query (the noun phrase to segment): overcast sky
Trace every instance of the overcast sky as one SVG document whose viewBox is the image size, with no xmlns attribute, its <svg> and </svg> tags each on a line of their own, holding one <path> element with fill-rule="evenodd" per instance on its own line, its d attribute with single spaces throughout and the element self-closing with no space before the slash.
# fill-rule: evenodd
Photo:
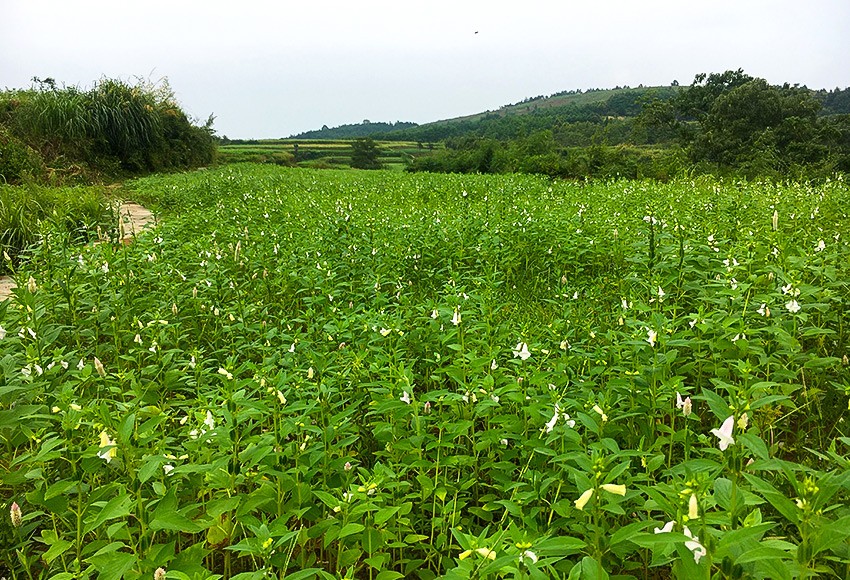
<svg viewBox="0 0 850 580">
<path fill-rule="evenodd" d="M 693 82 L 694 74 L 739 69 L 773 83 L 801 83 L 813 88 L 850 87 L 850 0 L 711 0 L 463 1 L 368 1 L 149 0 L 136 2 L 113 0 L 0 0 L 0 88 L 27 88 L 33 76 L 53 78 L 62 83 L 87 87 L 101 77 L 168 79 L 184 109 L 201 120 L 214 112 L 218 134 L 236 138 L 284 137 L 310 129 L 368 120 L 428 122 L 497 108 L 530 97 L 564 90 Z"/>
</svg>

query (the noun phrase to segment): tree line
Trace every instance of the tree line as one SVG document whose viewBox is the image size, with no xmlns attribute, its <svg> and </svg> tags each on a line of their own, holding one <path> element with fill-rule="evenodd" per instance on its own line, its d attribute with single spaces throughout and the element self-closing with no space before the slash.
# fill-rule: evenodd
<svg viewBox="0 0 850 580">
<path fill-rule="evenodd" d="M 411 162 L 408 170 L 469 173 L 527 172 L 574 178 L 645 177 L 664 179 L 687 172 L 754 177 L 789 177 L 814 178 L 850 171 L 850 88 L 818 92 L 796 85 L 771 85 L 740 70 L 697 75 L 689 87 L 668 87 L 669 91 L 621 92 L 602 102 L 539 110 L 522 115 L 486 115 L 478 119 L 433 126 L 423 126 L 396 133 L 411 139 L 425 129 L 434 140 L 441 134 L 447 148 L 432 155 L 419 156 Z"/>
</svg>

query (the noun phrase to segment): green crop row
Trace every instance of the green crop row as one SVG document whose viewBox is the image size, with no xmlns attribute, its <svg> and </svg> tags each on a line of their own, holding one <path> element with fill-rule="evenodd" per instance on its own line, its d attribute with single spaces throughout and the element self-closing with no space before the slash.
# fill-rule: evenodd
<svg viewBox="0 0 850 580">
<path fill-rule="evenodd" d="M 850 257 L 847 241 L 850 188 L 840 180 L 814 185 L 679 180 L 668 184 L 624 181 L 575 183 L 520 176 L 466 176 L 293 169 L 234 164 L 221 169 L 139 179 L 131 187 L 163 213 L 162 224 L 130 246 L 99 246 L 72 252 L 44 243 L 21 273 L 15 303 L 0 305 L 0 497 L 11 517 L 0 520 L 0 567 L 8 578 L 149 578 L 160 569 L 170 578 L 720 578 L 801 578 L 850 574 L 848 437 Z"/>
</svg>

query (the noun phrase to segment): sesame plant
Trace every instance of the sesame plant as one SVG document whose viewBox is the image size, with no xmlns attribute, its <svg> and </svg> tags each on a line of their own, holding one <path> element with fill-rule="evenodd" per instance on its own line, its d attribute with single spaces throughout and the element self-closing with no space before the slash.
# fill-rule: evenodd
<svg viewBox="0 0 850 580">
<path fill-rule="evenodd" d="M 43 243 L 21 270 L 14 300 L 0 304 L 0 498 L 0 574 L 9 578 L 329 578 L 803 578 L 850 575 L 848 433 L 850 287 L 849 188 L 842 180 L 782 184 L 685 180 L 664 184 L 628 181 L 569 183 L 524 176 L 470 176 L 303 170 L 241 164 L 217 170 L 138 179 L 129 186 L 164 214 L 160 225 L 129 246 L 104 244 L 60 253 Z"/>
</svg>

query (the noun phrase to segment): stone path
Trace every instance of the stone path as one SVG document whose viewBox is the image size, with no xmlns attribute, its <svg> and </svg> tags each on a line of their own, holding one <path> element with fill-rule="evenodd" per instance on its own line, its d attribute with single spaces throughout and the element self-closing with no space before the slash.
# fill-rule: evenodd
<svg viewBox="0 0 850 580">
<path fill-rule="evenodd" d="M 134 202 L 122 202 L 119 206 L 119 231 L 121 234 L 121 243 L 128 244 L 142 231 L 155 224 L 155 218 L 150 210 Z M 0 301 L 10 298 L 12 295 L 12 291 L 16 286 L 14 280 L 9 276 L 2 276 L 0 279 Z M 103 242 L 94 242 L 97 244 Z"/>
</svg>

